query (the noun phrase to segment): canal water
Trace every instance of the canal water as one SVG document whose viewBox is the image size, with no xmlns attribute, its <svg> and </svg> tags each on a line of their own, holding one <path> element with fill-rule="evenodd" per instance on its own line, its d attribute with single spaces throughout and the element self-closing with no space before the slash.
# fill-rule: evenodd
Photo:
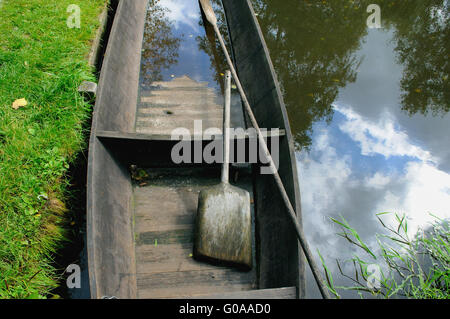
<svg viewBox="0 0 450 319">
<path fill-rule="evenodd" d="M 156 81 L 167 81 L 187 75 L 192 79 L 199 82 L 206 82 L 208 86 L 218 90 L 220 95 L 222 94 L 224 72 L 226 68 L 226 62 L 223 54 L 216 46 L 211 44 L 215 41 L 214 31 L 207 23 L 205 28 L 198 1 L 192 0 L 150 0 L 148 8 L 143 42 L 140 79 L 141 85 L 141 92 L 152 89 L 152 84 Z M 225 18 L 223 14 L 219 16 L 219 22 L 223 29 L 225 25 Z M 216 2 L 214 6 L 216 12 L 223 12 L 220 3 Z"/>
<path fill-rule="evenodd" d="M 333 276 L 336 285 L 350 285 L 349 281 L 339 274 L 335 260 L 341 260 L 344 272 L 352 272 L 352 265 L 347 260 L 356 254 L 370 261 L 369 256 L 336 234 L 341 230 L 329 218 L 344 219 L 358 231 L 362 240 L 376 248 L 376 234 L 385 232 L 375 215 L 384 212 L 405 214 L 411 237 L 434 220 L 432 214 L 441 218 L 450 218 L 450 122 L 449 51 L 450 41 L 448 0 L 412 0 L 408 1 L 378 0 L 323 0 L 252 0 L 256 15 L 261 26 L 283 93 L 295 142 L 302 202 L 302 210 L 305 233 L 314 252 L 320 251 Z M 218 44 L 212 46 L 204 25 L 197 0 L 150 0 L 142 53 L 141 92 L 151 89 L 153 81 L 165 81 L 185 75 L 221 91 L 223 86 L 223 73 L 227 68 Z M 321 297 L 309 272 L 307 282 L 307 298 Z M 226 34 L 225 20 L 219 0 L 213 0 L 213 4 L 219 17 L 219 27 Z M 396 225 L 392 215 L 382 215 L 387 226 Z M 357 293 L 340 291 L 345 298 L 359 298 Z M 373 3 L 379 8 L 379 16 L 371 16 L 375 11 L 367 11 Z"/>
<path fill-rule="evenodd" d="M 450 218 L 450 114 L 449 55 L 450 51 L 449 6 L 447 0 L 385 1 L 294 1 L 254 0 L 254 6 L 282 87 L 296 144 L 305 231 L 313 250 L 319 250 L 333 274 L 336 285 L 355 285 L 340 276 L 335 260 L 343 262 L 356 254 L 373 263 L 379 263 L 335 234 L 341 230 L 329 218 L 344 219 L 360 233 L 362 239 L 372 247 L 376 247 L 376 233 L 385 233 L 375 214 L 386 212 L 405 214 L 411 236 L 434 220 L 432 214 L 441 218 Z M 379 28 L 370 28 L 375 22 L 367 10 L 370 4 L 378 4 L 380 11 Z M 308 297 L 319 297 L 318 292 L 309 276 Z M 393 215 L 382 215 L 387 226 L 396 226 Z M 352 265 L 347 262 L 346 273 L 352 275 Z M 343 297 L 359 297 L 354 293 L 344 293 Z"/>
</svg>

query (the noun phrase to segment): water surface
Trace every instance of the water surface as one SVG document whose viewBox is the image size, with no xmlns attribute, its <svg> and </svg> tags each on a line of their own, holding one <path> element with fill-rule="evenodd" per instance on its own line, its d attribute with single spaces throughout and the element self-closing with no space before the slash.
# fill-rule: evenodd
<svg viewBox="0 0 450 319">
<path fill-rule="evenodd" d="M 210 87 L 217 89 L 222 87 L 224 72 L 226 63 L 221 52 L 216 47 L 214 32 L 207 23 L 208 29 L 205 28 L 198 0 L 153 0 L 149 2 L 143 42 L 141 66 L 141 90 L 145 91 L 151 88 L 152 83 L 156 81 L 168 81 L 186 75 L 198 82 L 207 82 Z M 217 12 L 221 11 L 220 3 L 214 3 Z M 221 19 L 223 25 L 223 14 Z"/>
<path fill-rule="evenodd" d="M 376 1 L 381 9 L 381 29 L 369 29 L 366 23 L 368 1 L 293 1 L 253 0 L 255 9 L 269 48 L 282 87 L 296 144 L 305 232 L 314 251 L 320 249 L 339 284 L 349 284 L 340 277 L 334 259 L 346 260 L 355 253 L 369 260 L 366 255 L 335 234 L 340 230 L 328 219 L 343 217 L 359 231 L 363 240 L 375 245 L 375 233 L 383 232 L 375 214 L 383 212 L 406 214 L 411 236 L 434 219 L 430 213 L 443 218 L 450 218 L 450 121 L 449 50 L 450 42 L 448 1 L 419 0 L 415 1 Z M 308 297 L 319 297 L 318 292 L 309 276 Z M 385 217 L 387 225 L 394 224 L 392 219 Z M 344 293 L 344 297 L 359 297 L 355 294 Z"/>
</svg>

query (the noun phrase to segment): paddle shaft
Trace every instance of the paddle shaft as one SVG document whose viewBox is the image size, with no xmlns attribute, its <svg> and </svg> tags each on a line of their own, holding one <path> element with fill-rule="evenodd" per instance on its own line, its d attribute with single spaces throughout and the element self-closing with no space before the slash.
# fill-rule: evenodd
<svg viewBox="0 0 450 319">
<path fill-rule="evenodd" d="M 223 154 L 222 181 L 224 183 L 228 183 L 229 179 L 229 158 L 230 152 L 229 135 L 230 131 L 229 130 L 230 124 L 231 92 L 231 73 L 228 69 L 225 73 L 225 95 L 224 111 L 223 130 Z"/>
<path fill-rule="evenodd" d="M 283 184 L 268 148 L 249 103 L 234 67 L 225 44 L 223 38 L 217 25 L 217 23 L 211 23 L 213 19 L 208 19 L 213 26 L 226 57 L 227 62 L 244 103 L 247 112 L 253 126 L 256 130 L 258 134 L 258 139 L 260 144 L 263 148 L 265 154 L 270 163 L 270 169 L 274 176 L 277 185 L 281 193 L 284 202 L 288 210 L 291 221 L 295 227 L 298 239 L 307 259 L 314 277 L 317 283 L 322 296 L 325 299 L 330 299 L 327 288 L 325 287 L 324 282 L 316 264 L 302 229 L 297 221 L 297 217 Z M 206 15 L 210 14 L 210 9 L 209 12 L 205 12 Z M 202 5 L 205 1 L 201 1 Z"/>
</svg>

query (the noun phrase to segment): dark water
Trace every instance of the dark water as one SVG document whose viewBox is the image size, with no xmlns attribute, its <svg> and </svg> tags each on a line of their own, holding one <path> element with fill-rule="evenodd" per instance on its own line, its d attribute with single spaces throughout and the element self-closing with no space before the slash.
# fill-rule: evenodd
<svg viewBox="0 0 450 319">
<path fill-rule="evenodd" d="M 221 51 L 216 47 L 217 43 L 214 36 L 214 31 L 211 27 L 205 28 L 198 1 L 194 0 L 150 0 L 148 8 L 142 52 L 141 69 L 141 90 L 150 89 L 153 81 L 166 81 L 186 75 L 199 82 L 207 82 L 209 87 L 222 90 L 226 61 Z M 221 11 L 220 3 L 213 3 L 217 12 Z M 220 23 L 224 27 L 224 17 L 223 14 L 220 18 Z"/>
</svg>

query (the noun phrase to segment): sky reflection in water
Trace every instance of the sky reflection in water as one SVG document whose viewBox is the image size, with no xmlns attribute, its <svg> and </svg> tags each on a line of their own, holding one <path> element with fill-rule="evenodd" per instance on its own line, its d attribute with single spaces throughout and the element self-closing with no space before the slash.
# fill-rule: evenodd
<svg viewBox="0 0 450 319">
<path fill-rule="evenodd" d="M 344 239 L 336 236 L 337 229 L 328 218 L 342 216 L 361 233 L 362 238 L 374 244 L 375 232 L 383 232 L 374 214 L 384 212 L 393 212 L 407 215 L 409 231 L 411 236 L 434 220 L 430 213 L 442 218 L 450 218 L 450 156 L 449 151 L 450 115 L 436 116 L 418 114 L 411 116 L 402 111 L 399 103 L 401 90 L 399 84 L 403 70 L 396 62 L 391 40 L 393 32 L 370 30 L 358 54 L 365 57 L 358 70 L 356 82 L 349 84 L 339 91 L 338 99 L 333 103 L 334 115 L 330 124 L 320 121 L 313 124 L 312 143 L 309 151 L 302 151 L 297 154 L 300 180 L 305 231 L 314 249 L 319 249 L 333 269 L 333 259 L 346 260 L 358 251 L 350 250 Z M 384 218 L 394 225 L 396 221 Z M 318 296 L 317 292 L 309 296 Z M 337 274 L 336 267 L 333 272 Z"/>
<path fill-rule="evenodd" d="M 340 276 L 334 259 L 347 260 L 356 254 L 370 260 L 366 255 L 335 234 L 341 231 L 329 218 L 342 216 L 358 231 L 365 242 L 376 246 L 375 233 L 385 233 L 376 217 L 376 213 L 387 212 L 406 214 L 411 235 L 434 219 L 430 213 L 442 218 L 450 218 L 450 89 L 448 80 L 449 72 L 449 17 L 448 2 L 444 0 L 401 1 L 381 0 L 382 29 L 369 29 L 366 25 L 368 1 L 296 1 L 252 0 L 281 84 L 296 145 L 305 232 L 314 251 L 319 249 L 332 273 L 337 285 L 353 285 Z M 321 297 L 309 272 L 307 297 Z M 352 274 L 352 265 L 347 262 L 344 272 Z M 360 297 L 354 293 L 344 293 L 343 297 Z M 395 224 L 393 219 L 383 217 L 387 223 Z"/>
<path fill-rule="evenodd" d="M 173 78 L 187 75 L 198 82 L 208 82 L 209 87 L 218 88 L 216 79 L 218 71 L 213 66 L 209 67 L 211 60 L 210 54 L 200 47 L 200 42 L 206 40 L 205 28 L 201 24 L 201 17 L 198 1 L 190 0 L 161 0 L 149 2 L 149 7 L 143 45 L 143 55 L 141 71 L 141 82 L 144 90 L 155 81 L 169 81 Z"/>
</svg>

